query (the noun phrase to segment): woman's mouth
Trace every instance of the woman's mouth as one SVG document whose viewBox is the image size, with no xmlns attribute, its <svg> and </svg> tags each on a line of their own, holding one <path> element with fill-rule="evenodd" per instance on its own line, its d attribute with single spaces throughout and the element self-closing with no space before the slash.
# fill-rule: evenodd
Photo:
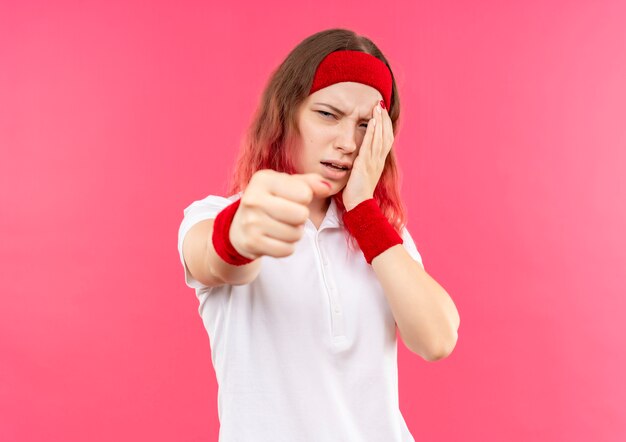
<svg viewBox="0 0 626 442">
<path fill-rule="evenodd" d="M 349 170 L 341 169 L 337 168 L 326 163 L 321 163 L 323 167 L 323 175 L 328 178 L 336 180 L 344 178 L 348 174 Z"/>
</svg>

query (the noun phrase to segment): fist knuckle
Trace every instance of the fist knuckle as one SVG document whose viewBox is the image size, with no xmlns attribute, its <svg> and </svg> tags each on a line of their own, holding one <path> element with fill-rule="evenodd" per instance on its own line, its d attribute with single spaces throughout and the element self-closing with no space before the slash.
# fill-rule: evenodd
<svg viewBox="0 0 626 442">
<path fill-rule="evenodd" d="M 243 210 L 246 210 L 249 206 L 250 208 L 251 198 L 249 194 L 249 193 L 244 192 L 244 193 L 240 199 L 241 200 L 240 204 L 240 208 L 243 208 Z"/>
<path fill-rule="evenodd" d="M 295 248 L 293 244 L 291 243 L 285 243 L 285 245 L 283 248 L 283 256 L 288 256 L 292 254 L 293 254 Z"/>
<path fill-rule="evenodd" d="M 301 223 L 305 223 L 308 218 L 309 218 L 310 214 L 310 210 L 309 208 L 305 206 L 303 209 L 301 217 L 299 221 Z"/>
</svg>

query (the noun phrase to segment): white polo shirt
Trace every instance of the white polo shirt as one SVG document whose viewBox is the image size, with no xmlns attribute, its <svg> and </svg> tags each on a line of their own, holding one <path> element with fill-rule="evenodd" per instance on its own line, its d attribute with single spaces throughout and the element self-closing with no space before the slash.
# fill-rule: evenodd
<svg viewBox="0 0 626 442">
<path fill-rule="evenodd" d="M 318 231 L 309 219 L 292 255 L 280 259 L 263 255 L 260 273 L 251 284 L 208 288 L 192 278 L 184 263 L 182 248 L 184 236 L 195 223 L 207 219 L 214 219 L 221 210 L 241 197 L 240 192 L 227 198 L 211 195 L 188 206 L 185 210 L 178 236 L 178 248 L 187 286 L 195 289 L 199 304 L 198 310 L 209 336 L 213 363 L 218 384 L 218 414 L 220 422 L 219 442 L 394 442 L 414 441 L 399 409 L 397 371 L 397 343 L 395 322 L 376 274 L 359 249 L 354 253 L 347 247 L 342 220 L 338 218 L 336 203 L 332 200 Z M 402 236 L 406 250 L 420 264 L 421 258 L 406 227 Z"/>
</svg>

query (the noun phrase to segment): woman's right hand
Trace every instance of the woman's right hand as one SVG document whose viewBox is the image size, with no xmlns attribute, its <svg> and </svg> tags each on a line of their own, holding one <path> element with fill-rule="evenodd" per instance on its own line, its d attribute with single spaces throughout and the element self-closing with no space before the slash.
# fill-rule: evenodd
<svg viewBox="0 0 626 442">
<path fill-rule="evenodd" d="M 309 210 L 308 206 L 314 197 L 322 198 L 330 196 L 331 191 L 329 186 L 323 183 L 322 175 L 314 173 L 292 175 L 264 168 L 254 173 L 241 197 L 240 204 L 233 218 L 229 233 L 232 245 L 241 255 L 251 259 L 256 259 L 261 256 L 284 257 L 291 255 L 295 249 L 295 243 L 299 241 L 303 234 L 305 221 L 309 218 Z"/>
</svg>

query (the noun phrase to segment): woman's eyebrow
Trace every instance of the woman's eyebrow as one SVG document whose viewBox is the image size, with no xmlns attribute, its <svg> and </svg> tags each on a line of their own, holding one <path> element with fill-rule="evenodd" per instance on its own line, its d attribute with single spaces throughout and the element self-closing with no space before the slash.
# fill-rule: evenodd
<svg viewBox="0 0 626 442">
<path fill-rule="evenodd" d="M 329 104 L 323 103 L 312 103 L 315 105 L 321 105 L 326 106 L 330 108 L 336 112 L 341 116 L 345 116 L 347 114 L 341 110 Z M 363 120 L 369 120 L 369 118 L 365 117 L 360 118 Z"/>
</svg>

